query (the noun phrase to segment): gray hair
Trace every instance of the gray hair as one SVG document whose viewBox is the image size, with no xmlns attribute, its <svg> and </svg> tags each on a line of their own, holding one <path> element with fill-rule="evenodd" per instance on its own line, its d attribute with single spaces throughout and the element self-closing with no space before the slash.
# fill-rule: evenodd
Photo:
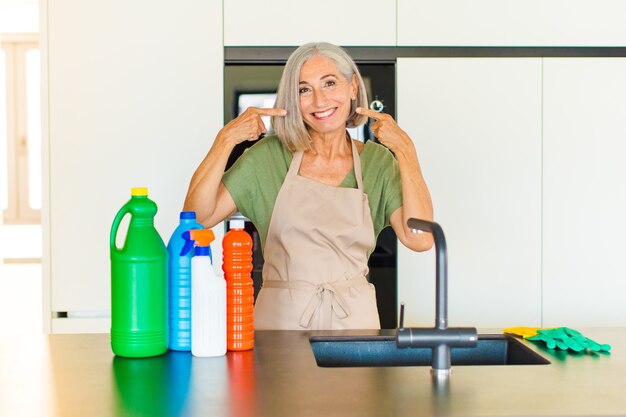
<svg viewBox="0 0 626 417">
<path fill-rule="evenodd" d="M 323 56 L 332 60 L 343 77 L 350 82 L 353 76 L 357 78 L 358 86 L 357 98 L 351 102 L 350 114 L 346 123 L 347 129 L 363 125 L 367 120 L 367 116 L 356 113 L 356 107 L 367 107 L 367 95 L 362 77 L 353 59 L 340 47 L 329 43 L 322 42 L 320 43 L 308 43 L 301 46 L 292 53 L 286 64 L 278 87 L 275 108 L 287 109 L 287 115 L 283 117 L 272 116 L 271 123 L 277 135 L 283 144 L 292 151 L 306 150 L 311 149 L 311 137 L 306 127 L 301 113 L 299 92 L 300 72 L 304 63 L 314 56 Z"/>
</svg>

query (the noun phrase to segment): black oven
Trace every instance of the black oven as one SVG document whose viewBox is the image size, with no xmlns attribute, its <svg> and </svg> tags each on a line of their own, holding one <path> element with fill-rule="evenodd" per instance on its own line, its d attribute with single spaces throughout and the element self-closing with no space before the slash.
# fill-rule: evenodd
<svg viewBox="0 0 626 417">
<path fill-rule="evenodd" d="M 274 97 L 282 72 L 288 51 L 281 50 L 278 54 L 265 58 L 259 57 L 256 51 L 251 50 L 246 54 L 238 50 L 235 59 L 230 59 L 226 53 L 224 76 L 224 123 L 230 121 L 249 106 L 272 107 Z M 369 264 L 370 273 L 369 280 L 376 287 L 378 307 L 382 328 L 397 328 L 397 239 L 391 227 L 387 227 L 379 234 L 375 250 L 370 257 Z M 371 107 L 383 106 L 382 110 L 395 118 L 395 61 L 375 62 L 368 60 L 361 62 L 355 58 L 365 83 Z M 262 284 L 263 257 L 258 233 L 251 222 L 246 222 L 246 229 L 251 235 L 254 241 L 253 256 L 253 278 L 256 296 Z M 358 129 L 350 131 L 352 137 L 363 141 L 376 140 L 366 125 Z M 243 153 L 246 147 L 251 146 L 254 142 L 245 142 L 234 149 L 228 161 L 227 168 Z"/>
</svg>

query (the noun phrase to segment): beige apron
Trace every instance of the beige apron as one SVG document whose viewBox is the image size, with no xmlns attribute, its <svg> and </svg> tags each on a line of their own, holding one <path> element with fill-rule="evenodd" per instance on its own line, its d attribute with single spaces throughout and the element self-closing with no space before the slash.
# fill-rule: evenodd
<svg viewBox="0 0 626 417">
<path fill-rule="evenodd" d="M 376 329 L 380 328 L 374 287 L 366 279 L 368 254 L 375 244 L 374 231 L 367 196 L 363 190 L 360 160 L 356 146 L 351 141 L 357 189 L 330 186 L 298 175 L 304 152 L 295 152 L 284 182 L 279 192 L 271 218 L 264 253 L 263 286 L 257 297 L 255 308 L 255 329 L 261 330 L 278 329 L 285 330 Z"/>
</svg>

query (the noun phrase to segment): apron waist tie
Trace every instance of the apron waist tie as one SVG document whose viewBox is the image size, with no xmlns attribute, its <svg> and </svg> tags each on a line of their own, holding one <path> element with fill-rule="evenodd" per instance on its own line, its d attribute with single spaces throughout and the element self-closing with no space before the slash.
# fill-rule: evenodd
<svg viewBox="0 0 626 417">
<path fill-rule="evenodd" d="M 320 309 L 320 322 L 323 323 L 325 329 L 330 329 L 332 322 L 332 310 L 334 310 L 341 319 L 348 317 L 351 313 L 348 305 L 341 294 L 339 290 L 361 285 L 370 284 L 364 276 L 359 277 L 346 280 L 324 283 L 317 285 L 304 281 L 289 281 L 267 280 L 263 282 L 263 288 L 270 288 L 293 289 L 309 290 L 313 292 L 309 301 L 300 318 L 299 325 L 304 328 L 309 328 L 313 317 L 316 311 Z"/>
</svg>

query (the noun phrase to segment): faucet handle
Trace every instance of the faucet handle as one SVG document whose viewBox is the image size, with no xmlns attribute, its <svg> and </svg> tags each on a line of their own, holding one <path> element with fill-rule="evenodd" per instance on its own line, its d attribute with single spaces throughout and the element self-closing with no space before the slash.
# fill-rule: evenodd
<svg viewBox="0 0 626 417">
<path fill-rule="evenodd" d="M 405 306 L 404 302 L 401 302 L 400 305 L 400 312 L 399 323 L 399 327 L 400 329 L 404 328 L 404 316 Z"/>
</svg>

